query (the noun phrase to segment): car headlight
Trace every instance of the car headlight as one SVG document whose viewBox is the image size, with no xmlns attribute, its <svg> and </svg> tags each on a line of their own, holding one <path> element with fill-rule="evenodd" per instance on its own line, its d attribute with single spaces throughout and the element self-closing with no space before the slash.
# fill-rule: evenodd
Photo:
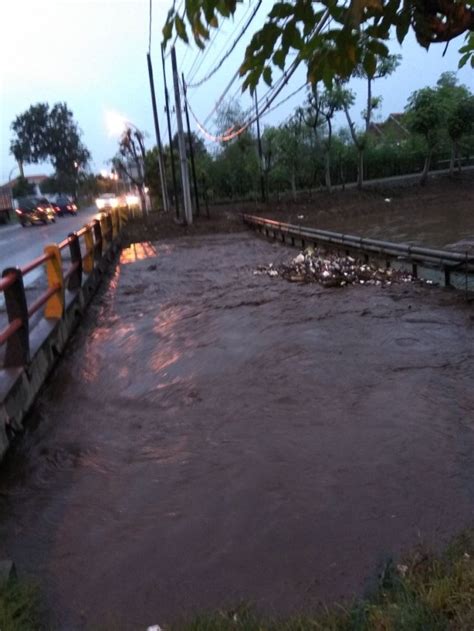
<svg viewBox="0 0 474 631">
<path fill-rule="evenodd" d="M 96 205 L 98 209 L 103 209 L 105 205 L 105 204 L 104 200 L 100 199 L 96 199 Z"/>
<path fill-rule="evenodd" d="M 116 208 L 118 205 L 118 200 L 115 198 L 114 198 L 110 200 L 110 204 L 112 208 Z"/>
<path fill-rule="evenodd" d="M 132 206 L 139 205 L 139 200 L 138 196 L 134 195 L 126 195 L 126 202 L 128 206 Z"/>
</svg>

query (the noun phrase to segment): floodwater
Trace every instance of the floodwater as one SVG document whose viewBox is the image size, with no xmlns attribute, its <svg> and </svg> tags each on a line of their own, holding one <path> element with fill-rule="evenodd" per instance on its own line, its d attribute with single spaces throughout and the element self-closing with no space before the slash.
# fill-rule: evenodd
<svg viewBox="0 0 474 631">
<path fill-rule="evenodd" d="M 61 629 L 143 629 L 152 624 L 165 624 L 198 610 L 231 607 L 245 600 L 266 613 L 281 615 L 361 594 L 372 585 L 386 561 L 420 542 L 438 545 L 472 522 L 474 503 L 474 389 L 474 321 L 471 308 L 456 292 L 417 285 L 325 289 L 317 285 L 300 285 L 252 273 L 257 266 L 287 260 L 295 252 L 244 233 L 139 244 L 125 251 L 108 289 L 97 299 L 32 414 L 29 431 L 0 471 L 0 558 L 13 558 L 20 574 L 38 577 L 52 614 L 52 624 Z"/>
</svg>

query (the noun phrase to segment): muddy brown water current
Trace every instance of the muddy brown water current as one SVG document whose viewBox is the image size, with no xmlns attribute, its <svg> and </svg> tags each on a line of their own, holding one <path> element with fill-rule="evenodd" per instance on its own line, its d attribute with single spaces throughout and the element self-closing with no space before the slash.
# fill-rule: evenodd
<svg viewBox="0 0 474 631">
<path fill-rule="evenodd" d="M 98 297 L 31 415 L 29 429 L 0 470 L 0 558 L 14 558 L 20 574 L 39 578 L 55 629 L 90 629 L 100 625 L 115 629 L 145 629 L 148 624 L 165 624 L 198 610 L 220 608 L 246 601 L 265 613 L 284 615 L 361 594 L 371 587 L 384 562 L 421 542 L 438 546 L 465 526 L 472 525 L 474 502 L 474 343 L 473 309 L 454 291 L 415 285 L 325 289 L 316 284 L 300 285 L 252 274 L 257 265 L 286 261 L 295 251 L 241 233 L 172 240 L 135 246 L 125 251 L 107 290 Z"/>
</svg>

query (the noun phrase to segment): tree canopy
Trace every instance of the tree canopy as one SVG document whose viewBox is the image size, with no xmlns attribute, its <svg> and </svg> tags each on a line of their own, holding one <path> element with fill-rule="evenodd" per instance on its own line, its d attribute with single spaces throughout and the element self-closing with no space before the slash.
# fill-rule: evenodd
<svg viewBox="0 0 474 631">
<path fill-rule="evenodd" d="M 90 158 L 90 153 L 81 140 L 81 134 L 72 112 L 65 103 L 56 103 L 51 109 L 48 103 L 37 103 L 21 114 L 16 117 L 11 126 L 14 135 L 11 141 L 10 150 L 19 164 L 34 163 L 50 160 L 55 170 L 58 175 L 76 177 L 78 169 L 86 166 Z"/>
<path fill-rule="evenodd" d="M 334 78 L 349 78 L 360 65 L 370 77 L 376 73 L 378 59 L 389 56 L 387 42 L 394 30 L 399 43 L 403 42 L 409 30 L 413 30 L 420 45 L 426 48 L 435 43 L 447 42 L 466 33 L 465 45 L 461 47 L 460 66 L 469 61 L 474 68 L 474 0 L 349 0 L 296 0 L 292 2 L 277 0 L 273 5 L 262 28 L 253 35 L 240 68 L 240 73 L 244 78 L 244 87 L 253 90 L 261 78 L 270 86 L 275 67 L 290 73 L 301 61 L 307 65 L 308 82 L 314 83 L 321 80 L 330 86 Z M 188 0 L 181 15 L 173 2 L 163 30 L 164 45 L 170 40 L 174 33 L 187 43 L 191 34 L 198 47 L 203 48 L 210 37 L 210 32 L 219 27 L 220 22 L 231 17 L 242 0 Z"/>
</svg>

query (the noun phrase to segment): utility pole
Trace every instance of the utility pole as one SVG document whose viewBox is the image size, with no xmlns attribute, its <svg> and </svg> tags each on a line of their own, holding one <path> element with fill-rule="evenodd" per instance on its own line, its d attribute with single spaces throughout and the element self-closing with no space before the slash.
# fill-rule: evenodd
<svg viewBox="0 0 474 631">
<path fill-rule="evenodd" d="M 185 113 L 187 125 L 188 138 L 189 142 L 191 163 L 193 179 L 194 194 L 195 198 L 196 206 L 196 216 L 200 215 L 199 197 L 196 174 L 193 143 L 190 127 L 189 115 L 188 111 L 187 100 L 187 89 L 184 77 L 184 73 L 182 73 L 182 80 L 184 96 Z"/>
<path fill-rule="evenodd" d="M 175 169 L 174 152 L 172 141 L 171 128 L 169 104 L 169 96 L 167 86 L 166 67 L 163 46 L 161 46 L 161 54 L 163 71 L 165 94 L 165 105 L 167 117 L 168 134 L 171 163 L 174 196 L 174 200 L 176 219 L 179 220 L 179 200 L 177 190 L 176 171 Z"/>
<path fill-rule="evenodd" d="M 158 152 L 158 161 L 161 185 L 164 211 L 168 212 L 169 209 L 165 170 L 164 168 L 162 147 L 157 110 L 155 93 L 152 64 L 150 54 L 148 51 L 147 58 L 148 70 L 150 85 L 152 103 L 154 122 Z"/>
<path fill-rule="evenodd" d="M 259 115 L 258 104 L 257 91 L 255 88 L 255 98 L 256 120 L 257 128 L 258 146 L 259 162 L 260 170 L 261 190 L 262 202 L 264 203 L 266 199 L 265 189 L 265 185 L 263 171 L 263 156 L 261 139 L 260 128 Z"/>
<path fill-rule="evenodd" d="M 179 148 L 181 168 L 181 174 L 183 193 L 185 217 L 186 223 L 191 225 L 193 221 L 191 196 L 190 189 L 188 167 L 185 143 L 182 117 L 180 89 L 179 82 L 175 49 L 174 46 L 171 50 L 173 77 L 175 96 L 175 103 L 178 133 Z"/>
</svg>

